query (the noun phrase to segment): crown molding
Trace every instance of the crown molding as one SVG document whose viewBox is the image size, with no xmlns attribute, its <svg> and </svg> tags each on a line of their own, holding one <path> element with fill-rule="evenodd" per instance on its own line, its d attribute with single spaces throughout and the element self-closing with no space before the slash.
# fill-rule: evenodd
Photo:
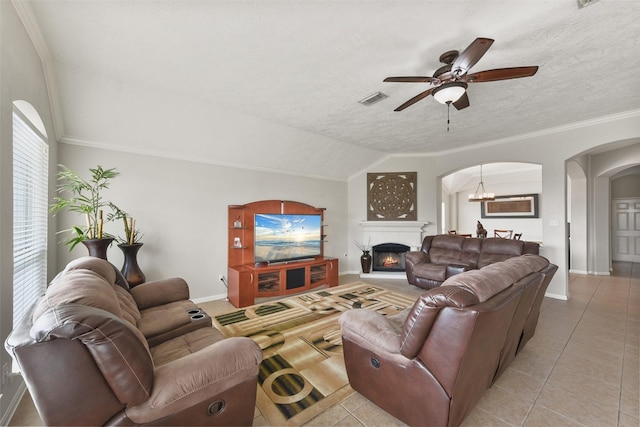
<svg viewBox="0 0 640 427">
<path fill-rule="evenodd" d="M 212 160 L 199 157 L 193 157 L 177 155 L 173 153 L 160 152 L 156 151 L 117 146 L 110 144 L 99 143 L 68 137 L 63 137 L 58 140 L 59 143 L 118 152 L 141 155 L 166 159 L 227 167 L 261 172 L 272 173 L 324 180 L 343 182 L 347 179 L 310 174 L 299 173 L 290 171 L 260 167 Z"/>
<path fill-rule="evenodd" d="M 504 144 L 522 141 L 533 138 L 550 135 L 573 130 L 580 129 L 590 126 L 601 124 L 623 119 L 640 117 L 640 109 L 615 114 L 546 129 L 538 131 L 514 136 L 491 141 L 484 142 L 453 149 L 434 152 L 412 153 L 390 153 L 382 157 L 375 162 L 348 177 L 346 181 L 350 181 L 392 158 L 419 158 L 438 157 L 446 155 L 457 154 L 470 150 L 486 148 Z"/>
<path fill-rule="evenodd" d="M 587 127 L 630 118 L 640 117 L 640 109 L 624 112 L 573 123 L 550 128 L 491 141 L 483 142 L 463 147 L 435 152 L 425 153 L 398 153 L 390 154 L 389 157 L 437 157 L 445 155 L 456 154 L 473 149 L 478 149 L 516 142 L 522 141 L 543 136 L 551 135 Z"/>
<path fill-rule="evenodd" d="M 59 94 L 56 75 L 54 69 L 52 56 L 35 17 L 32 7 L 28 2 L 19 0 L 10 0 L 27 33 L 41 62 L 44 76 L 53 123 L 56 140 L 59 140 L 64 134 L 64 128 L 62 112 L 59 100 Z"/>
</svg>

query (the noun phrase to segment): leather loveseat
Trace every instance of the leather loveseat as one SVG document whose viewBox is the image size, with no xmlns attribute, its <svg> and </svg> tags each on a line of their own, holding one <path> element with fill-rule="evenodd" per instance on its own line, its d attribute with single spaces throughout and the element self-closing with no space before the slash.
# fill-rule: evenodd
<svg viewBox="0 0 640 427">
<path fill-rule="evenodd" d="M 478 269 L 493 263 L 524 254 L 539 254 L 539 243 L 497 238 L 470 238 L 457 235 L 432 235 L 424 238 L 420 251 L 407 252 L 405 256 L 405 263 L 408 282 L 413 285 L 426 289 L 438 286 L 448 278 L 467 270 Z"/>
<path fill-rule="evenodd" d="M 184 280 L 178 278 L 146 283 L 129 290 L 126 281 L 112 264 L 99 258 L 83 257 L 70 263 L 51 283 L 43 296 L 15 327 L 5 343 L 6 349 L 17 362 L 38 411 L 46 425 L 251 425 L 253 421 L 258 369 L 263 356 L 259 346 L 248 338 L 224 338 L 220 332 L 211 327 L 211 319 L 189 300 L 189 289 Z"/>
<path fill-rule="evenodd" d="M 492 264 L 480 270 L 472 270 L 451 277 L 440 286 L 427 291 L 412 306 L 397 314 L 386 317 L 372 310 L 351 310 L 340 315 L 346 369 L 351 386 L 378 406 L 407 424 L 417 426 L 459 426 L 485 392 L 505 370 L 533 335 L 537 324 L 540 307 L 546 289 L 557 268 L 542 257 L 535 255 L 523 255 Z"/>
</svg>

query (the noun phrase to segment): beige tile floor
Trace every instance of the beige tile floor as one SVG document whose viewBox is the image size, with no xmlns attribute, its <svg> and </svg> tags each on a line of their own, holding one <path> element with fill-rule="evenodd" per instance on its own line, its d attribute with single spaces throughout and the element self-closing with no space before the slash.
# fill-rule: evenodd
<svg viewBox="0 0 640 427">
<path fill-rule="evenodd" d="M 612 276 L 592 276 L 571 274 L 569 286 L 571 298 L 567 301 L 545 298 L 536 334 L 494 386 L 488 390 L 464 422 L 462 426 L 640 426 L 639 396 L 640 384 L 639 338 L 640 332 L 640 264 L 615 263 Z M 400 426 L 405 425 L 378 408 L 362 396 L 356 393 L 310 421 L 308 426 Z M 27 393 L 9 425 L 42 425 Z M 407 284 L 406 280 L 385 280 L 375 279 L 367 282 L 417 296 L 422 291 Z M 216 302 L 204 307 L 209 311 L 221 312 L 234 309 L 228 302 Z M 257 409 L 254 426 L 267 426 L 266 421 Z M 359 280 L 359 276 L 347 275 L 340 278 L 341 284 Z"/>
</svg>

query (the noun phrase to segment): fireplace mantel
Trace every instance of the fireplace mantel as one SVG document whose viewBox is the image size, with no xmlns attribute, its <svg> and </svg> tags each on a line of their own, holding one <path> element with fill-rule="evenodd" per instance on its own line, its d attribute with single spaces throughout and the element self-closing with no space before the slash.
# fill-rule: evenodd
<svg viewBox="0 0 640 427">
<path fill-rule="evenodd" d="M 419 250 L 422 244 L 424 229 L 429 223 L 428 221 L 368 221 L 364 220 L 357 223 L 362 227 L 362 243 L 366 245 L 368 244 L 372 246 L 387 243 L 396 243 L 405 245 L 410 247 L 410 250 L 415 251 Z M 372 278 L 382 275 L 381 277 L 387 277 L 394 276 L 398 278 L 406 278 L 404 271 L 399 273 L 375 273 L 365 275 Z"/>
<path fill-rule="evenodd" d="M 385 243 L 400 243 L 411 247 L 411 250 L 417 250 L 421 247 L 424 228 L 430 223 L 427 221 L 359 221 L 359 225 L 362 227 L 363 233 L 362 243 L 374 245 Z"/>
</svg>

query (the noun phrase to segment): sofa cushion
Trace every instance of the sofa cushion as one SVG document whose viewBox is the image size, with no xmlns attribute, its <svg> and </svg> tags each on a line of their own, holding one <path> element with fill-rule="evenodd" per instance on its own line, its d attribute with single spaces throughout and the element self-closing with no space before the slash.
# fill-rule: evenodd
<svg viewBox="0 0 640 427">
<path fill-rule="evenodd" d="M 74 260 L 68 263 L 62 273 L 64 275 L 71 271 L 78 270 L 89 270 L 94 272 L 104 279 L 110 284 L 114 284 L 117 278 L 115 269 L 112 264 L 106 262 L 99 258 L 89 256 L 85 256 Z"/>
<path fill-rule="evenodd" d="M 478 298 L 472 293 L 461 287 L 448 286 L 444 288 L 442 287 L 434 288 L 425 293 L 416 301 L 406 317 L 402 330 L 400 351 L 406 358 L 412 358 L 416 356 L 422 347 L 441 309 L 449 306 L 461 308 L 478 303 Z"/>
<path fill-rule="evenodd" d="M 224 335 L 215 328 L 202 328 L 196 330 L 164 342 L 150 349 L 154 365 L 157 367 L 181 358 L 198 351 L 215 343 L 224 339 Z"/>
<path fill-rule="evenodd" d="M 524 243 L 523 241 L 497 238 L 488 238 L 482 240 L 482 248 L 478 260 L 477 268 L 482 268 L 490 264 L 502 261 L 512 257 L 516 257 L 523 254 Z"/>
<path fill-rule="evenodd" d="M 463 242 L 463 251 L 460 259 L 461 263 L 473 269 L 477 268 L 479 256 L 481 252 L 483 240 L 479 239 L 469 238 L 465 238 Z"/>
<path fill-rule="evenodd" d="M 463 245 L 465 238 L 459 236 L 445 235 L 438 235 L 433 238 L 429 252 L 430 262 L 437 264 L 444 264 L 459 263 L 463 249 Z"/>
<path fill-rule="evenodd" d="M 91 270 L 72 270 L 65 273 L 63 277 L 55 281 L 47 290 L 46 294 L 40 301 L 34 312 L 33 317 L 34 321 L 45 311 L 49 308 L 67 304 L 75 303 L 98 308 L 104 310 L 117 316 L 122 318 L 122 312 L 112 284 L 110 284 L 99 274 Z M 115 279 L 115 273 L 111 277 Z"/>
<path fill-rule="evenodd" d="M 501 262 L 488 265 L 479 270 L 472 270 L 451 277 L 444 282 L 441 286 L 459 286 L 467 290 L 477 296 L 480 302 L 483 302 L 512 285 L 520 279 L 535 271 L 538 271 L 548 265 L 548 260 L 540 256 L 528 254 L 521 256 L 509 258 Z"/>
<path fill-rule="evenodd" d="M 136 327 L 138 321 L 141 316 L 139 311 L 131 295 L 128 290 L 118 285 L 113 287 L 116 294 L 122 313 L 122 317 Z"/>
</svg>

